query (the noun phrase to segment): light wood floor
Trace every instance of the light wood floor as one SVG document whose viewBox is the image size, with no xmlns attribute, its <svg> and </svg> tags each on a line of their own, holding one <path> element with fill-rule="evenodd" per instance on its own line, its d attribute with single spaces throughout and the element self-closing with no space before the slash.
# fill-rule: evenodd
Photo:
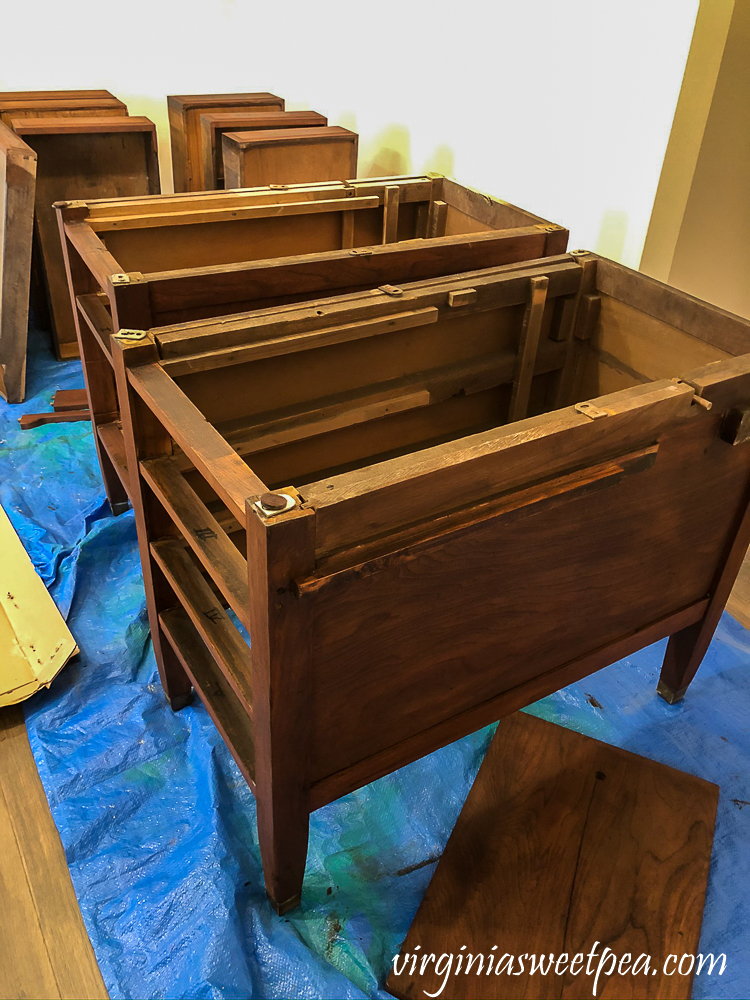
<svg viewBox="0 0 750 1000">
<path fill-rule="evenodd" d="M 82 919 L 62 848 L 34 762 L 21 709 L 17 707 L 0 709 L 0 943 L 0 1000 L 23 998 L 81 998 L 108 998 Z M 750 628 L 750 560 L 745 561 L 727 608 L 745 627 Z"/>
<path fill-rule="evenodd" d="M 107 993 L 81 915 L 71 881 L 61 842 L 52 818 L 31 751 L 21 708 L 0 708 L 0 943 L 0 999 L 11 1000 L 18 998 L 107 998 Z"/>
</svg>

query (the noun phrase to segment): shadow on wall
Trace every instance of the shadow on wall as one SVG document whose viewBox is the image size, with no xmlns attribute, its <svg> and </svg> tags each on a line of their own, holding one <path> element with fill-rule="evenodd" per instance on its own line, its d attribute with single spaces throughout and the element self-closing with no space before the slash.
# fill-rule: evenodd
<svg viewBox="0 0 750 1000">
<path fill-rule="evenodd" d="M 440 144 L 436 148 L 430 155 L 425 162 L 424 168 L 425 172 L 435 172 L 453 178 L 455 169 L 455 154 L 451 147 L 445 144 Z"/>
<path fill-rule="evenodd" d="M 602 214 L 600 226 L 594 252 L 622 263 L 623 254 L 628 228 L 628 214 L 620 210 L 607 210 Z"/>
<path fill-rule="evenodd" d="M 159 162 L 162 193 L 173 193 L 173 187 L 170 138 L 166 96 L 159 99 L 141 95 L 131 95 L 118 91 L 115 96 L 126 103 L 131 116 L 145 116 L 155 123 L 157 129 Z"/>
<path fill-rule="evenodd" d="M 410 134 L 406 126 L 393 124 L 384 129 L 368 142 L 360 145 L 358 176 L 363 177 L 377 177 L 407 174 L 411 172 Z"/>
</svg>

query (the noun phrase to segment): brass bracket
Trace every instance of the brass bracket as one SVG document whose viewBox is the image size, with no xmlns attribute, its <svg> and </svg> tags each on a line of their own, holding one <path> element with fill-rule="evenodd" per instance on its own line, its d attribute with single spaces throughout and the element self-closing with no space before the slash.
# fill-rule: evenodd
<svg viewBox="0 0 750 1000">
<path fill-rule="evenodd" d="M 593 420 L 599 418 L 611 415 L 610 411 L 597 407 L 591 403 L 587 402 L 582 402 L 574 405 L 575 411 Z"/>
<path fill-rule="evenodd" d="M 83 200 L 69 200 L 67 201 L 58 201 L 54 203 L 52 207 L 62 209 L 88 209 L 88 203 Z"/>
<path fill-rule="evenodd" d="M 399 297 L 403 296 L 403 289 L 399 287 L 390 284 L 386 284 L 378 287 L 378 290 L 390 296 L 395 297 Z"/>
<path fill-rule="evenodd" d="M 131 279 L 129 275 L 124 273 L 111 274 L 110 279 L 113 285 L 129 284 Z"/>
<path fill-rule="evenodd" d="M 273 190 L 288 190 L 289 185 L 285 184 L 269 184 L 269 188 Z"/>
<path fill-rule="evenodd" d="M 136 342 L 144 340 L 148 337 L 148 332 L 143 330 L 139 330 L 123 328 L 113 335 L 116 340 L 128 342 Z"/>
<path fill-rule="evenodd" d="M 365 256 L 372 256 L 372 250 L 368 249 L 352 249 L 349 251 L 350 255 Z"/>
</svg>

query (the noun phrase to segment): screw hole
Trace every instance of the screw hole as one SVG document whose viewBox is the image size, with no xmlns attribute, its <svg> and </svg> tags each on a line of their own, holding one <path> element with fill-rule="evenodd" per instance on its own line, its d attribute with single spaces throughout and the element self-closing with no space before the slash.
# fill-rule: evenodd
<svg viewBox="0 0 750 1000">
<path fill-rule="evenodd" d="M 277 590 L 277 594 L 280 595 L 284 594 L 285 592 L 285 588 L 283 587 L 279 587 Z"/>
<path fill-rule="evenodd" d="M 598 780 L 603 780 L 607 777 L 606 776 L 602 771 L 599 771 L 595 772 L 595 778 Z"/>
<path fill-rule="evenodd" d="M 319 310 L 317 310 L 316 313 L 316 315 L 321 316 L 323 315 L 323 311 Z"/>
</svg>

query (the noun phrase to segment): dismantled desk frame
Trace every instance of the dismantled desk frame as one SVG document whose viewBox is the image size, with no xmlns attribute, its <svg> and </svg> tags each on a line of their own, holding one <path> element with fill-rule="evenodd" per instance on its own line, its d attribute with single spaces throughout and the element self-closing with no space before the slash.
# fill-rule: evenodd
<svg viewBox="0 0 750 1000">
<path fill-rule="evenodd" d="M 256 795 L 260 844 L 268 893 L 281 913 L 300 899 L 310 811 L 656 641 L 670 636 L 659 689 L 670 702 L 683 696 L 708 646 L 750 539 L 749 323 L 596 255 L 579 253 L 236 316 L 170 331 L 124 330 L 111 339 L 152 634 L 166 696 L 175 709 L 199 693 Z M 226 610 L 232 610 L 253 638 L 251 651 Z"/>
<path fill-rule="evenodd" d="M 99 459 L 108 497 L 115 513 L 127 509 L 128 484 L 109 341 L 111 333 L 122 328 L 147 329 L 382 285 L 443 275 L 559 253 L 567 249 L 567 230 L 441 177 L 416 176 L 229 192 L 218 192 L 59 205 L 58 212 Z"/>
</svg>

